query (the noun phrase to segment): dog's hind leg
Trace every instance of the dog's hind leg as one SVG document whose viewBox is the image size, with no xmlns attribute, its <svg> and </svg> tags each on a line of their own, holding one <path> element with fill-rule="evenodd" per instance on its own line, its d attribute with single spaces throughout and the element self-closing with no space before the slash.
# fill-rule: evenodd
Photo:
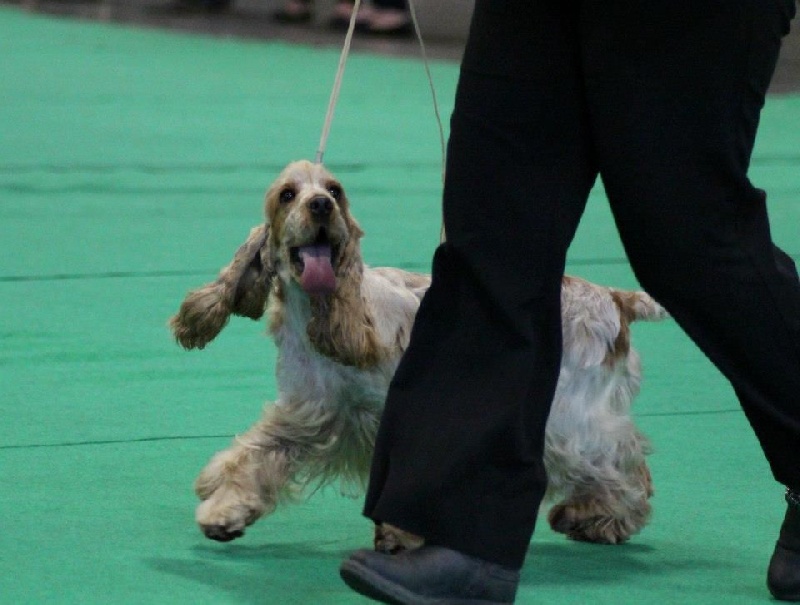
<svg viewBox="0 0 800 605">
<path fill-rule="evenodd" d="M 586 477 L 568 490 L 565 498 L 549 510 L 548 519 L 552 529 L 574 540 L 604 544 L 617 544 L 625 542 L 645 526 L 649 518 L 651 510 L 649 499 L 653 492 L 649 469 L 643 457 L 634 467 L 619 470 L 621 475 L 614 473 L 603 480 L 601 473 Z"/>
<path fill-rule="evenodd" d="M 552 490 L 564 499 L 550 509 L 548 519 L 553 530 L 562 533 L 575 540 L 608 544 L 622 543 L 643 528 L 649 519 L 651 508 L 649 500 L 653 493 L 651 477 L 645 456 L 650 452 L 649 442 L 637 429 L 628 413 L 630 403 L 638 390 L 637 359 L 631 358 L 633 374 L 618 376 L 609 384 L 610 392 L 604 389 L 590 390 L 581 398 L 587 405 L 578 414 L 566 414 L 563 402 L 555 402 L 548 433 L 545 459 Z M 601 385 L 607 381 L 600 380 L 595 385 Z M 571 409 L 575 411 L 574 400 Z"/>
</svg>

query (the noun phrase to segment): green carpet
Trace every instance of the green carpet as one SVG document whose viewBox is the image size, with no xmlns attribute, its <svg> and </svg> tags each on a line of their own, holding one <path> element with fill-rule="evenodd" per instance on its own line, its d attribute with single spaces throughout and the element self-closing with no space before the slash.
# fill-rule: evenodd
<svg viewBox="0 0 800 605">
<path fill-rule="evenodd" d="M 187 290 L 213 278 L 261 214 L 262 192 L 286 162 L 315 154 L 339 51 L 212 39 L 37 17 L 0 8 L 0 295 L 0 517 L 0 603 L 297 604 L 361 603 L 338 579 L 337 565 L 346 552 L 369 544 L 371 527 L 360 515 L 361 502 L 328 490 L 259 522 L 242 539 L 224 546 L 204 539 L 194 525 L 192 480 L 209 456 L 255 420 L 264 401 L 274 397 L 274 349 L 261 324 L 238 319 L 205 352 L 185 353 L 173 343 L 165 324 Z M 657 490 L 653 522 L 627 546 L 601 547 L 570 543 L 540 523 L 523 575 L 518 603 L 765 603 L 764 572 L 782 511 L 780 487 L 775 485 L 731 390 L 672 323 L 636 326 L 635 339 L 644 359 L 645 383 L 636 408 L 640 424 L 656 445 L 651 461 Z M 350 59 L 325 161 L 343 179 L 366 235 L 363 249 L 368 262 L 427 271 L 439 230 L 439 143 L 424 72 L 418 61 L 356 55 Z M 776 240 L 797 258 L 800 248 L 800 96 L 769 99 L 752 171 L 753 181 L 769 190 Z M 570 272 L 604 284 L 635 286 L 600 190 L 594 193 L 570 256 Z M 457 72 L 453 64 L 435 64 L 433 70 L 444 115 L 449 116 Z"/>
</svg>

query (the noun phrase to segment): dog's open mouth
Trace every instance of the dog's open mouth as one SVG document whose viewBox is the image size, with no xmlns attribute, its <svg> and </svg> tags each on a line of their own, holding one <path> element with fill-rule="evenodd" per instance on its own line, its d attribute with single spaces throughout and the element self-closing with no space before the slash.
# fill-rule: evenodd
<svg viewBox="0 0 800 605">
<path fill-rule="evenodd" d="M 299 277 L 300 285 L 307 294 L 314 296 L 330 294 L 335 290 L 336 280 L 333 266 L 336 255 L 336 248 L 331 242 L 324 227 L 319 230 L 315 240 L 311 244 L 290 248 L 290 255 L 291 261 Z"/>
</svg>

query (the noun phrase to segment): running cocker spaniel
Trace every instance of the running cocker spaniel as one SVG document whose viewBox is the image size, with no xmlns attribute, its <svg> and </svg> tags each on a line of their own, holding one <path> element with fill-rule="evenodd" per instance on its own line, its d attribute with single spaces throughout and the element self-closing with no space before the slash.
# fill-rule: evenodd
<svg viewBox="0 0 800 605">
<path fill-rule="evenodd" d="M 278 396 L 251 428 L 214 456 L 196 479 L 195 490 L 201 501 L 195 518 L 207 537 L 225 542 L 243 535 L 245 527 L 274 510 L 283 497 L 298 493 L 303 487 L 334 482 L 362 487 L 367 476 L 374 440 L 389 383 L 408 342 L 415 313 L 430 282 L 429 276 L 393 268 L 370 268 L 363 263 L 359 242 L 363 233 L 350 211 L 349 201 L 340 182 L 321 165 L 301 160 L 288 165 L 266 193 L 266 223 L 255 227 L 216 281 L 189 293 L 170 323 L 176 340 L 186 349 L 203 348 L 221 331 L 232 314 L 257 319 L 267 312 L 270 333 L 278 348 L 277 376 Z M 548 512 L 553 529 L 579 541 L 620 544 L 644 526 L 650 514 L 651 479 L 646 460 L 650 447 L 630 417 L 630 406 L 640 387 L 640 358 L 631 346 L 630 324 L 636 320 L 659 320 L 667 314 L 647 293 L 615 290 L 565 275 L 562 284 L 563 354 L 560 378 L 547 427 L 545 461 L 549 479 L 548 500 L 557 502 Z M 422 539 L 390 526 L 376 527 L 376 548 L 392 551 L 421 544 Z"/>
</svg>

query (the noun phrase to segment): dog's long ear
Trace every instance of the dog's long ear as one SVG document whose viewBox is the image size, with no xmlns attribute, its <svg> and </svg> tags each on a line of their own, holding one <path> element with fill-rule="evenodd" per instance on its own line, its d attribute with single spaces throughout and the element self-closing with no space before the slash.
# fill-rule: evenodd
<svg viewBox="0 0 800 605">
<path fill-rule="evenodd" d="M 215 281 L 188 293 L 177 314 L 170 319 L 169 324 L 177 342 L 187 349 L 202 348 L 217 336 L 227 323 L 231 314 L 257 319 L 263 316 L 274 270 L 267 245 L 269 225 L 260 225 L 252 229 L 247 239 L 239 248 L 230 264 L 223 268 Z"/>
</svg>

